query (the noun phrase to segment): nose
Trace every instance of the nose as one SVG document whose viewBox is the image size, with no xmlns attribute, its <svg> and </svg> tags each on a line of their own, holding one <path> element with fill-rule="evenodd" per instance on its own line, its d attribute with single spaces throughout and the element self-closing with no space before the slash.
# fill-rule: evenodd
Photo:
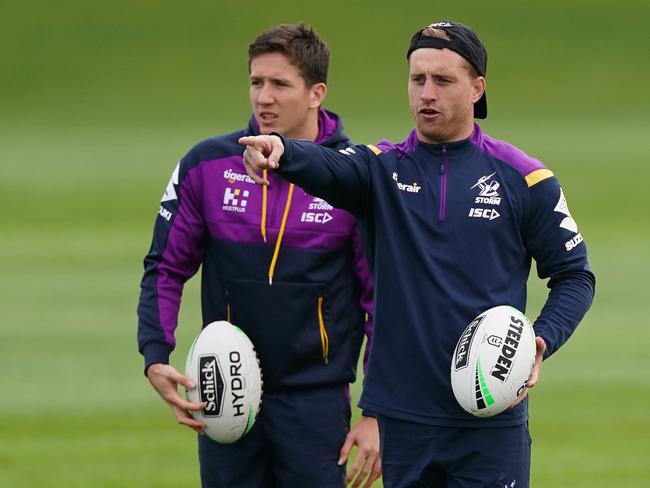
<svg viewBox="0 0 650 488">
<path fill-rule="evenodd" d="M 420 94 L 420 98 L 424 101 L 432 101 L 437 99 L 437 93 L 435 84 L 431 78 L 427 78 L 423 86 L 422 90 Z"/>
<path fill-rule="evenodd" d="M 274 96 L 272 87 L 267 83 L 263 83 L 259 89 L 257 99 L 258 103 L 265 105 L 273 104 L 274 100 Z"/>
</svg>

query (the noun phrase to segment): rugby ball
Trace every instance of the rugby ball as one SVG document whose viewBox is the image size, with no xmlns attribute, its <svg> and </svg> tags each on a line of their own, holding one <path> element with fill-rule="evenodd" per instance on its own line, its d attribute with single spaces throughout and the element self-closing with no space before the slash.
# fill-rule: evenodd
<svg viewBox="0 0 650 488">
<path fill-rule="evenodd" d="M 262 391 L 262 380 L 260 366 L 253 344 L 242 330 L 226 321 L 218 321 L 207 325 L 195 339 L 188 353 L 185 373 L 198 387 L 186 391 L 188 401 L 198 403 L 207 402 L 203 410 L 190 412 L 194 418 L 207 424 L 204 433 L 214 441 L 226 444 L 235 442 L 246 434 L 252 427 L 260 408 Z"/>
<path fill-rule="evenodd" d="M 535 335 L 532 325 L 525 315 L 515 308 L 503 305 L 492 308 L 482 313 L 473 320 L 462 333 L 454 351 L 451 366 L 451 384 L 455 398 L 464 410 L 477 417 L 491 417 L 507 409 L 524 391 L 526 383 L 533 368 L 536 354 Z"/>
</svg>

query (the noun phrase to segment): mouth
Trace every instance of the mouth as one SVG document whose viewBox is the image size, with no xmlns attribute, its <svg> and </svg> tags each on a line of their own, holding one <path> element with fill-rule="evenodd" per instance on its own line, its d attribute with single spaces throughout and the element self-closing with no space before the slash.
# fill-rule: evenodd
<svg viewBox="0 0 650 488">
<path fill-rule="evenodd" d="M 418 114 L 419 114 L 421 118 L 428 121 L 433 120 L 442 115 L 441 114 L 440 112 L 432 108 L 427 107 L 419 110 Z"/>
<path fill-rule="evenodd" d="M 268 124 L 271 123 L 279 117 L 278 114 L 272 112 L 264 111 L 258 113 L 258 121 L 262 123 Z"/>
</svg>

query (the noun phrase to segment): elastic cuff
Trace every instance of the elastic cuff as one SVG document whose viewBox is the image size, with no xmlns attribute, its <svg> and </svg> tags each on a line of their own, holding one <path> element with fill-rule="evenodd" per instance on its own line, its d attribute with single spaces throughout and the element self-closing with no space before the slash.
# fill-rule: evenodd
<svg viewBox="0 0 650 488">
<path fill-rule="evenodd" d="M 147 375 L 147 371 L 150 365 L 158 363 L 169 364 L 169 357 L 173 348 L 169 344 L 162 342 L 150 342 L 145 345 L 142 350 L 144 357 L 145 364 L 144 371 L 145 376 Z"/>
<path fill-rule="evenodd" d="M 535 337 L 539 337 L 543 339 L 546 345 L 546 349 L 543 356 L 543 360 L 545 360 L 552 355 L 554 351 L 551 347 L 551 343 L 549 339 L 544 330 L 535 330 Z"/>
<path fill-rule="evenodd" d="M 276 132 L 273 132 L 269 135 L 275 135 L 281 139 L 284 147 L 284 152 L 280 159 L 279 163 L 284 160 L 291 158 L 292 152 L 291 140 L 286 137 L 280 133 Z M 282 167 L 281 163 L 278 169 L 279 171 Z"/>
</svg>

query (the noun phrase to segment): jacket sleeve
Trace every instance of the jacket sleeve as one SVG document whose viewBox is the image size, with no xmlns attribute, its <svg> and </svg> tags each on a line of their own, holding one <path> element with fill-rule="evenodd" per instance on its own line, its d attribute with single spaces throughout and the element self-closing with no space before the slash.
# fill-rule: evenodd
<svg viewBox="0 0 650 488">
<path fill-rule="evenodd" d="M 364 250 L 358 225 L 355 225 L 351 239 L 354 257 L 354 272 L 360 285 L 361 292 L 360 297 L 360 306 L 366 314 L 366 319 L 364 325 L 364 332 L 366 336 L 366 345 L 363 358 L 363 368 L 364 374 L 367 372 L 368 360 L 371 347 L 374 328 L 374 323 L 373 318 L 374 314 L 373 301 L 373 285 L 372 278 Z"/>
<path fill-rule="evenodd" d="M 591 305 L 595 289 L 595 278 L 588 264 L 586 247 L 575 221 L 571 216 L 561 187 L 557 179 L 553 176 L 533 185 L 530 189 L 530 210 L 525 239 L 530 253 L 537 263 L 538 276 L 542 279 L 549 279 L 548 286 L 550 290 L 547 300 L 534 324 L 536 334 L 545 340 L 547 347 L 545 358 L 551 355 L 568 340 Z"/>
<path fill-rule="evenodd" d="M 369 162 L 374 155 L 366 146 L 358 145 L 339 150 L 330 149 L 311 142 L 294 140 L 286 138 L 280 134 L 273 133 L 282 138 L 285 149 L 284 153 L 280 160 L 278 172 L 283 178 L 305 189 L 308 193 L 325 199 L 333 206 L 347 210 L 357 217 L 362 217 L 367 212 L 370 192 Z"/>
<path fill-rule="evenodd" d="M 184 283 L 197 272 L 203 257 L 206 231 L 201 206 L 201 183 L 197 169 L 188 172 L 183 159 L 176 168 L 162 198 L 155 224 L 153 237 L 150 249 L 144 260 L 144 273 L 141 283 L 141 290 L 138 308 L 138 346 L 145 359 L 145 375 L 148 366 L 154 363 L 168 363 L 170 354 L 175 346 L 175 332 Z"/>
</svg>

